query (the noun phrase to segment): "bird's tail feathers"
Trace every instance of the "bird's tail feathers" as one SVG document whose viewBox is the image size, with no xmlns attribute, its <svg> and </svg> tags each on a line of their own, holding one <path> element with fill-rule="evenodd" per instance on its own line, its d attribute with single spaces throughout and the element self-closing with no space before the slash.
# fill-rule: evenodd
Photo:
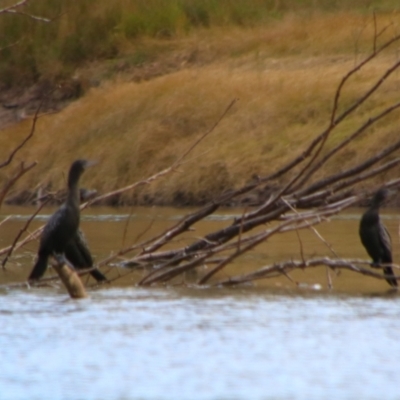
<svg viewBox="0 0 400 400">
<path fill-rule="evenodd" d="M 96 269 L 90 272 L 90 273 L 93 278 L 96 279 L 97 282 L 105 281 L 108 279 L 98 270 Z"/>
<path fill-rule="evenodd" d="M 39 256 L 29 276 L 28 280 L 37 280 L 41 278 L 45 273 L 47 268 L 48 258 L 48 256 L 39 255 Z"/>
<path fill-rule="evenodd" d="M 384 267 L 383 269 L 385 276 L 386 281 L 393 287 L 398 287 L 398 285 L 397 281 L 394 277 L 394 275 L 392 267 Z"/>
</svg>

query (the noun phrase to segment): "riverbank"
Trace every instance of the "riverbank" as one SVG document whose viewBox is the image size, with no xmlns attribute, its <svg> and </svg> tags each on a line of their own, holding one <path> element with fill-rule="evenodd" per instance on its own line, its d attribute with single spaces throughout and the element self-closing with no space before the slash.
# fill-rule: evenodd
<svg viewBox="0 0 400 400">
<path fill-rule="evenodd" d="M 65 175 L 71 160 L 83 157 L 98 160 L 99 164 L 84 175 L 82 185 L 103 194 L 152 175 L 173 164 L 197 139 L 214 125 L 232 99 L 239 99 L 234 107 L 207 138 L 199 145 L 178 170 L 157 181 L 111 199 L 108 204 L 167 205 L 199 205 L 228 190 L 234 189 L 276 170 L 302 151 L 308 143 L 328 125 L 336 88 L 343 76 L 372 49 L 375 26 L 371 15 L 341 12 L 303 16 L 288 15 L 266 26 L 199 29 L 187 35 L 174 38 L 142 38 L 137 47 L 152 54 L 151 60 L 144 57 L 142 62 L 135 63 L 128 57 L 138 57 L 137 52 L 106 61 L 96 61 L 77 69 L 73 81 L 79 83 L 80 94 L 62 99 L 62 110 L 40 117 L 33 139 L 18 154 L 15 162 L 38 160 L 38 166 L 20 180 L 9 194 L 8 201 L 15 202 L 32 201 L 38 193 L 61 190 L 65 184 Z M 347 167 L 354 161 L 376 153 L 382 142 L 389 143 L 397 137 L 398 114 L 393 114 L 379 123 L 314 175 L 320 177 Z M 327 144 L 329 149 L 369 118 L 397 101 L 400 77 L 394 74 L 370 100 L 344 123 Z M 393 48 L 375 60 L 348 82 L 342 94 L 339 111 L 343 110 L 369 88 L 396 60 L 397 50 Z M 8 143 L 0 149 L 1 159 L 30 131 L 32 120 L 28 113 L 17 123 L 5 127 L 2 132 Z M 400 19 L 392 13 L 380 15 L 377 21 L 380 29 L 388 27 L 378 39 L 378 44 L 391 37 L 399 25 Z M 240 201 L 248 206 L 258 204 L 285 181 L 277 179 L 271 185 Z M 396 176 L 395 172 L 390 172 L 365 182 L 370 187 Z M 0 178 L 5 179 L 11 171 L 2 169 Z"/>
</svg>

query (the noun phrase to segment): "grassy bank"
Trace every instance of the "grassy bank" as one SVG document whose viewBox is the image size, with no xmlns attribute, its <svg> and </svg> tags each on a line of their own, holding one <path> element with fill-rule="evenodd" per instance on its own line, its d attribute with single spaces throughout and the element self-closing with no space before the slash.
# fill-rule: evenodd
<svg viewBox="0 0 400 400">
<path fill-rule="evenodd" d="M 74 73 L 75 68 L 93 60 L 110 59 L 128 53 L 132 55 L 131 63 L 140 63 L 156 56 L 153 52 L 131 49 L 138 46 L 138 39 L 145 37 L 169 39 L 186 36 L 199 28 L 272 26 L 289 15 L 309 16 L 316 13 L 353 12 L 370 16 L 373 11 L 380 13 L 399 11 L 399 3 L 394 0 L 253 0 L 99 0 L 60 1 L 46 0 L 35 0 L 29 2 L 27 6 L 17 10 L 33 15 L 51 19 L 52 23 L 45 23 L 17 14 L 2 14 L 0 20 L 0 78 L 3 83 L 8 85 L 32 82 L 44 77 L 48 79 L 58 79 L 67 77 Z M 10 0 L 2 3 L 2 7 L 14 2 Z"/>
<path fill-rule="evenodd" d="M 183 203 L 192 204 L 204 201 L 227 189 L 240 186 L 256 175 L 266 175 L 281 166 L 327 126 L 336 88 L 341 78 L 372 46 L 374 24 L 371 15 L 343 11 L 321 15 L 286 15 L 272 24 L 245 28 L 235 26 L 202 28 L 176 38 L 142 38 L 139 43 L 142 49 L 159 49 L 157 62 L 161 70 L 173 59 L 178 66 L 171 73 L 159 73 L 157 78 L 139 82 L 131 82 L 131 70 L 114 73 L 114 78 L 90 90 L 86 95 L 59 113 L 40 117 L 34 139 L 18 155 L 18 160 L 39 160 L 39 165 L 15 186 L 14 193 L 26 188 L 34 190 L 41 186 L 54 190 L 65 186 L 65 173 L 71 160 L 80 157 L 98 160 L 99 164 L 86 173 L 82 184 L 103 192 L 115 189 L 148 176 L 168 166 L 181 155 L 190 144 L 213 125 L 233 98 L 240 99 L 234 108 L 211 135 L 197 148 L 188 161 L 178 172 L 120 198 L 120 202 L 171 204 Z M 397 135 L 398 113 L 386 119 L 368 132 L 319 174 L 337 171 L 368 154 L 375 154 L 382 141 L 392 141 Z M 373 114 L 398 100 L 400 77 L 397 73 L 349 120 L 343 124 L 327 145 L 332 146 Z M 341 110 L 357 98 L 398 58 L 397 49 L 393 48 L 354 77 L 346 87 L 340 105 Z M 32 122 L 28 119 L 3 131 L 2 136 L 7 138 L 7 146 L 0 149 L 1 157 L 29 131 Z M 128 43 L 124 56 L 109 63 L 95 63 L 79 72 L 84 76 L 106 75 L 116 62 L 127 61 L 131 55 Z M 379 27 L 389 26 L 379 40 L 390 38 L 399 27 L 399 19 L 395 13 L 380 15 L 377 20 Z"/>
</svg>

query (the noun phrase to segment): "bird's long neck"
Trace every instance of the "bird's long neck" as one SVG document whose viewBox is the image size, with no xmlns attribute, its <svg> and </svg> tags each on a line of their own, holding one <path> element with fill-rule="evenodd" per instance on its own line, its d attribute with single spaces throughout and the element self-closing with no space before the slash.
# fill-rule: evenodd
<svg viewBox="0 0 400 400">
<path fill-rule="evenodd" d="M 373 202 L 370 207 L 370 212 L 373 212 L 378 213 L 380 208 L 381 204 L 380 202 Z"/>
<path fill-rule="evenodd" d="M 380 203 L 373 202 L 370 206 L 370 207 L 364 215 L 364 219 L 363 217 L 364 222 L 362 223 L 369 225 L 373 225 L 378 223 L 380 219 L 379 215 Z"/>
<path fill-rule="evenodd" d="M 79 190 L 78 185 L 79 181 L 79 177 L 72 175 L 73 176 L 69 176 L 68 183 L 68 190 L 66 202 L 69 205 L 74 207 L 79 208 Z"/>
</svg>

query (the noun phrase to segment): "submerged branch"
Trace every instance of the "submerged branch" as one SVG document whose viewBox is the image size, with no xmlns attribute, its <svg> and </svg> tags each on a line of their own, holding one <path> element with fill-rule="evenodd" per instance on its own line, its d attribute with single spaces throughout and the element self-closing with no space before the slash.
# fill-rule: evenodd
<svg viewBox="0 0 400 400">
<path fill-rule="evenodd" d="M 369 261 L 357 259 L 332 259 L 328 257 L 323 257 L 321 258 L 309 259 L 305 261 L 303 260 L 291 260 L 266 266 L 248 274 L 235 276 L 228 279 L 218 281 L 212 284 L 215 286 L 229 286 L 241 284 L 257 280 L 269 278 L 275 278 L 280 275 L 297 269 L 303 269 L 312 267 L 325 266 L 335 269 L 342 269 L 347 270 L 378 279 L 386 279 L 385 275 L 363 267 L 360 265 L 370 265 Z M 395 276 L 395 279 L 400 279 L 400 274 Z M 398 269 L 400 267 L 392 264 L 391 266 Z"/>
</svg>

